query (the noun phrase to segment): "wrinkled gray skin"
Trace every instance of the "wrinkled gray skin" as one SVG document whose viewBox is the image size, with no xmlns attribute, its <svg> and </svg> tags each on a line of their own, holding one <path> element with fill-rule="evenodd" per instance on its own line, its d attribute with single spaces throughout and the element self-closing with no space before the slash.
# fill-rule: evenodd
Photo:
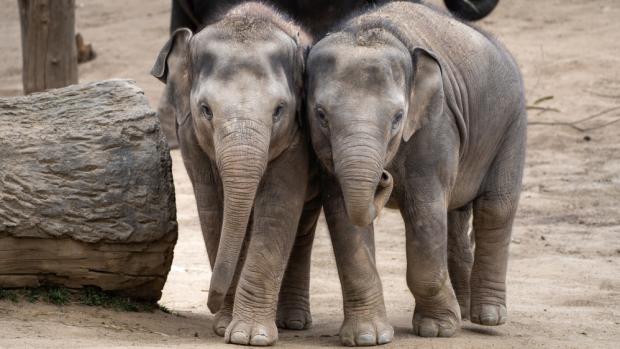
<svg viewBox="0 0 620 349">
<path fill-rule="evenodd" d="M 276 317 L 281 328 L 304 329 L 311 323 L 308 304 L 309 260 L 314 230 L 321 206 L 316 186 L 311 184 L 309 145 L 299 125 L 304 57 L 304 52 L 310 43 L 309 38 L 300 28 L 284 19 L 268 7 L 255 3 L 248 3 L 231 9 L 218 21 L 194 35 L 187 29 L 178 29 L 162 50 L 152 72 L 167 84 L 168 96 L 177 118 L 179 139 L 184 162 L 193 185 L 203 234 L 213 271 L 209 293 L 208 307 L 215 314 L 214 331 L 232 344 L 272 345 L 277 339 Z M 293 254 L 286 269 L 291 250 Z"/>
<path fill-rule="evenodd" d="M 390 0 L 266 0 L 265 3 L 270 4 L 276 8 L 284 11 L 306 27 L 314 37 L 319 37 L 325 34 L 331 25 L 342 20 L 354 12 L 375 4 L 385 3 Z M 180 28 L 188 28 L 193 31 L 200 30 L 221 8 L 247 1 L 243 0 L 172 0 L 170 28 L 171 33 Z M 452 10 L 454 15 L 469 20 L 478 20 L 489 14 L 497 4 L 498 0 L 444 0 L 446 6 Z M 166 90 L 160 100 L 158 107 L 158 114 L 164 132 L 171 148 L 177 148 L 178 144 L 175 121 L 172 115 L 171 107 L 167 99 Z"/>
<path fill-rule="evenodd" d="M 522 81 L 516 64 L 508 52 L 492 38 L 442 13 L 419 4 L 394 2 L 354 18 L 311 48 L 307 63 L 307 108 L 313 146 L 327 173 L 324 177 L 324 210 L 333 240 L 344 296 L 345 318 L 340 335 L 345 344 L 358 345 L 381 340 L 390 330 L 385 314 L 380 281 L 375 266 L 372 222 L 384 205 L 400 209 L 406 227 L 407 283 L 415 298 L 413 332 L 424 337 L 451 337 L 460 326 L 461 316 L 481 325 L 502 325 L 507 319 L 505 282 L 511 229 L 520 193 L 525 152 L 526 118 Z M 471 250 L 468 233 L 472 212 L 475 241 L 475 256 Z"/>
</svg>

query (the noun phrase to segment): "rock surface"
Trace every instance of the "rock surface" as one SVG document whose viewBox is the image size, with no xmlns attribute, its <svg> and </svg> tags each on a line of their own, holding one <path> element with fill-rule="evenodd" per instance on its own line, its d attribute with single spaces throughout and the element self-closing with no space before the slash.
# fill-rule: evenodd
<svg viewBox="0 0 620 349">
<path fill-rule="evenodd" d="M 28 287 L 51 283 L 77 288 L 88 285 L 116 291 L 135 297 L 154 300 L 159 298 L 169 270 L 177 237 L 176 212 L 169 151 L 155 113 L 151 111 L 142 91 L 133 82 L 124 80 L 109 80 L 13 98 L 0 98 L 0 287 Z"/>
</svg>

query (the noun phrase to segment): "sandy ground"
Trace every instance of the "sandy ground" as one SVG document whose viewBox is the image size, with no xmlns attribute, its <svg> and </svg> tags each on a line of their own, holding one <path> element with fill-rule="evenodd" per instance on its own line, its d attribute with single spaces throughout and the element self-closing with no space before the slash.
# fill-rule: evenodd
<svg viewBox="0 0 620 349">
<path fill-rule="evenodd" d="M 529 129 L 528 152 L 524 191 L 515 225 L 508 279 L 509 323 L 501 327 L 487 328 L 466 323 L 455 337 L 448 339 L 423 339 L 412 335 L 410 322 L 414 304 L 405 282 L 404 229 L 398 212 L 386 212 L 379 219 L 376 230 L 378 261 L 389 317 L 396 330 L 395 341 L 387 347 L 448 348 L 619 348 L 620 341 L 620 122 L 584 132 L 562 125 L 531 125 Z M 537 106 L 556 108 L 556 111 L 531 110 L 530 122 L 572 122 L 620 105 L 620 2 L 616 0 L 502 0 L 498 9 L 480 25 L 496 34 L 514 53 L 524 73 L 529 104 L 544 96 L 554 96 Z M 178 151 L 173 151 L 180 235 L 173 266 L 161 302 L 176 314 L 154 313 L 126 313 L 73 305 L 60 307 L 49 305 L 0 302 L 0 347 L 201 347 L 224 347 L 222 339 L 213 335 L 210 329 L 213 318 L 206 306 L 208 284 L 210 275 L 199 227 L 193 194 Z M 96 60 L 79 66 L 80 82 L 119 77 L 136 79 L 154 107 L 163 86 L 148 74 L 157 52 L 166 40 L 169 17 L 169 0 L 78 0 L 77 27 L 87 41 L 92 42 L 98 55 Z M 314 248 L 311 297 L 314 327 L 307 331 L 281 331 L 279 345 L 283 347 L 339 346 L 337 334 L 342 320 L 340 289 L 333 256 L 325 225 L 321 222 Z M 16 0 L 0 0 L 0 95 L 21 95 L 21 66 L 19 30 Z M 620 109 L 578 124 L 582 128 L 597 127 L 620 118 Z"/>
</svg>

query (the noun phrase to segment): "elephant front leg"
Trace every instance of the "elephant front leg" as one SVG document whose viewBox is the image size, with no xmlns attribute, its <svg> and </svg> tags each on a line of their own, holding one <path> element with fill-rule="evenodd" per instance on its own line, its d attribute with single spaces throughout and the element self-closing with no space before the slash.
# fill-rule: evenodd
<svg viewBox="0 0 620 349">
<path fill-rule="evenodd" d="M 247 251 L 247 247 L 249 240 L 250 233 L 248 232 L 242 249 L 235 273 L 235 275 L 230 288 L 219 311 L 215 315 L 212 329 L 218 336 L 223 337 L 225 336 L 226 330 L 232 320 L 232 316 L 236 289 L 242 268 L 245 263 L 245 259 Z"/>
<path fill-rule="evenodd" d="M 385 308 L 381 282 L 376 268 L 374 248 L 374 233 L 372 224 L 363 228 L 353 225 L 349 220 L 346 213 L 343 198 L 338 185 L 333 178 L 325 178 L 324 183 L 323 206 L 332 242 L 342 289 L 343 297 L 344 319 L 340 332 L 341 344 L 349 346 L 364 346 L 385 344 L 392 341 L 394 333 L 393 327 L 388 322 Z"/>
<path fill-rule="evenodd" d="M 207 254 L 211 268 L 213 268 L 216 258 L 220 237 L 220 233 L 222 221 L 222 210 L 219 195 L 216 185 L 199 182 L 195 182 L 194 186 L 194 190 L 197 203 L 199 217 Z M 215 315 L 212 327 L 213 331 L 219 336 L 224 336 L 225 330 L 231 320 L 235 289 L 232 285 L 220 310 Z M 190 172 L 192 178 L 197 175 Z M 242 265 L 241 261 L 238 265 Z"/>
<path fill-rule="evenodd" d="M 321 198 L 318 194 L 304 205 L 303 212 L 298 227 L 296 239 L 290 256 L 280 292 L 277 313 L 277 324 L 280 328 L 296 330 L 301 330 L 309 328 L 312 323 L 309 300 L 310 271 L 311 261 L 311 253 L 315 232 L 316 226 L 321 209 Z"/>
<path fill-rule="evenodd" d="M 179 127 L 180 145 L 183 157 L 184 164 L 193 186 L 201 229 L 211 269 L 215 263 L 220 239 L 223 216 L 222 198 L 220 181 L 216 171 L 208 157 L 199 146 L 191 123 L 186 123 Z M 213 331 L 220 336 L 224 336 L 225 330 L 231 320 L 234 297 L 235 283 L 233 282 L 221 308 L 215 316 L 212 326 Z M 237 276 L 240 269 L 241 261 L 237 268 Z M 176 122 L 173 114 L 171 119 Z M 173 133 L 176 135 L 176 128 Z"/>
<path fill-rule="evenodd" d="M 445 203 L 441 200 L 430 202 L 420 198 L 406 196 L 405 201 L 400 205 L 406 228 L 407 280 L 408 285 L 415 298 L 415 309 L 412 322 L 414 333 L 423 337 L 451 337 L 460 326 L 460 309 L 449 278 L 447 262 L 447 211 Z"/>
<path fill-rule="evenodd" d="M 225 340 L 229 343 L 260 346 L 273 345 L 277 340 L 276 313 L 279 293 L 289 257 L 294 243 L 305 197 L 307 182 L 307 159 L 292 150 L 288 150 L 270 164 L 256 198 L 255 202 L 251 235 L 246 254 L 245 262 L 240 275 L 236 290 L 231 323 L 226 330 Z"/>
</svg>

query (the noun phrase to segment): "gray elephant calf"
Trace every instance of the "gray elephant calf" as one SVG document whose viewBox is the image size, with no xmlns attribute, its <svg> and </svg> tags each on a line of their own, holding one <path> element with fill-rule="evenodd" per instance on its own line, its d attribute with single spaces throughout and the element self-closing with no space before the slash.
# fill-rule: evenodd
<svg viewBox="0 0 620 349">
<path fill-rule="evenodd" d="M 202 229 L 213 272 L 209 292 L 208 309 L 217 313 L 213 327 L 216 333 L 225 336 L 226 341 L 238 344 L 269 345 L 277 340 L 276 313 L 280 327 L 302 329 L 309 325 L 308 291 L 309 257 L 315 225 L 321 208 L 316 188 L 312 183 L 308 142 L 300 128 L 299 120 L 305 52 L 311 41 L 303 30 L 268 7 L 257 3 L 247 3 L 233 8 L 194 36 L 189 29 L 178 29 L 161 51 L 151 73 L 166 83 L 177 120 L 179 140 L 184 162 L 193 185 Z M 287 267 L 287 262 L 294 246 L 295 250 Z"/>
<path fill-rule="evenodd" d="M 416 302 L 413 320 L 414 333 L 424 337 L 451 336 L 459 328 L 461 316 L 457 295 L 465 317 L 468 313 L 473 322 L 485 325 L 500 325 L 506 321 L 506 274 L 510 236 L 521 187 L 526 141 L 526 115 L 522 82 L 517 65 L 504 47 L 491 37 L 435 9 L 409 2 L 393 2 L 355 17 L 316 44 L 309 54 L 307 66 L 307 106 L 313 146 L 327 172 L 324 185 L 324 209 L 332 237 L 344 294 L 345 320 L 340 334 L 345 344 L 380 344 L 390 337 L 390 328 L 386 321 L 381 286 L 374 263 L 372 222 L 385 203 L 399 207 L 406 226 L 407 282 Z M 472 211 L 475 236 L 475 255 L 470 277 L 467 237 L 469 221 Z M 448 247 L 453 251 L 465 251 L 448 258 Z"/>
</svg>

